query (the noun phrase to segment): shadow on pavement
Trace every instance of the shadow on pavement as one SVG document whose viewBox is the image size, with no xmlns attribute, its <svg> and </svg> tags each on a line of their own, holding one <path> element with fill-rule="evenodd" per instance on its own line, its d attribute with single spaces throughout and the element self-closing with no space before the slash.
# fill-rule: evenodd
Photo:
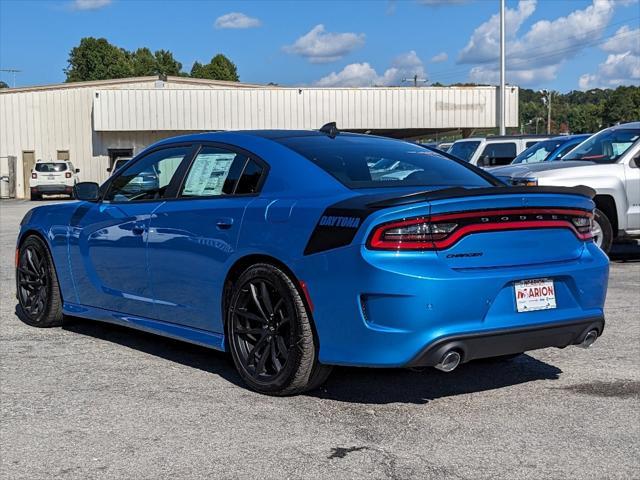
<svg viewBox="0 0 640 480">
<path fill-rule="evenodd" d="M 525 354 L 510 361 L 499 362 L 479 361 L 463 364 L 453 372 L 447 374 L 433 369 L 418 370 L 398 369 L 336 368 L 325 384 L 318 390 L 309 393 L 309 395 L 337 401 L 374 404 L 403 403 L 424 404 L 431 400 L 464 394 L 482 392 L 539 380 L 557 380 L 562 370 Z"/>
<path fill-rule="evenodd" d="M 633 240 L 616 242 L 612 247 L 609 255 L 611 262 L 640 262 L 640 242 Z"/>
<path fill-rule="evenodd" d="M 77 318 L 70 318 L 68 323 L 63 326 L 64 330 L 110 342 L 140 351 L 151 355 L 217 375 L 238 386 L 245 386 L 235 370 L 230 355 L 211 349 L 117 325 Z"/>
<path fill-rule="evenodd" d="M 308 396 L 336 401 L 377 404 L 392 403 L 426 403 L 430 400 L 463 394 L 486 391 L 538 380 L 554 380 L 559 378 L 560 369 L 529 356 L 523 355 L 513 360 L 502 362 L 473 362 L 463 365 L 448 375 L 433 369 L 426 369 L 419 371 L 404 369 L 382 369 L 337 367 L 324 385 L 314 391 L 308 392 Z M 120 326 L 87 320 L 72 318 L 63 328 L 68 331 L 111 342 L 193 368 L 215 374 L 235 385 L 246 388 L 236 371 L 229 355 L 202 347 Z"/>
</svg>

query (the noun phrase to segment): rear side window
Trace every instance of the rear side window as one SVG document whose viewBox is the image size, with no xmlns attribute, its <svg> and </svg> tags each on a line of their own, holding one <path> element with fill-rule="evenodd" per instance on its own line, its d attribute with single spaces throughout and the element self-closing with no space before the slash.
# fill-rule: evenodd
<svg viewBox="0 0 640 480">
<path fill-rule="evenodd" d="M 513 142 L 503 142 L 501 143 L 488 143 L 485 147 L 480 157 L 482 165 L 487 166 L 507 165 L 511 163 L 517 154 L 516 144 Z"/>
<path fill-rule="evenodd" d="M 63 172 L 67 170 L 67 164 L 61 162 L 59 163 L 36 163 L 35 167 L 35 171 L 43 173 L 54 173 Z"/>
<path fill-rule="evenodd" d="M 333 138 L 324 135 L 282 138 L 277 141 L 310 160 L 349 188 L 371 188 L 417 186 L 491 186 L 490 181 L 463 164 L 432 151 L 410 143 L 376 137 L 341 134 Z"/>
<path fill-rule="evenodd" d="M 184 183 L 182 197 L 206 197 L 237 194 L 251 194 L 257 192 L 263 172 L 263 167 L 253 159 L 249 159 L 246 155 L 221 148 L 207 146 L 202 148 L 193 161 Z"/>
<path fill-rule="evenodd" d="M 449 149 L 448 153 L 457 157 L 465 161 L 470 161 L 480 144 L 480 141 L 460 141 L 454 143 Z"/>
<path fill-rule="evenodd" d="M 254 160 L 249 160 L 241 176 L 235 193 L 238 194 L 252 194 L 258 191 L 261 178 L 263 174 L 263 167 Z"/>
</svg>

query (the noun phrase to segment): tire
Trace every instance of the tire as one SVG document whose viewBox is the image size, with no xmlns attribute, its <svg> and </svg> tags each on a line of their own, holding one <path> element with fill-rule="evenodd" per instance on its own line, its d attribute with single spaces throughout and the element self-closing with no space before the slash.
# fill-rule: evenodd
<svg viewBox="0 0 640 480">
<path fill-rule="evenodd" d="M 230 353 L 237 371 L 250 388 L 260 393 L 278 396 L 298 394 L 317 387 L 325 381 L 331 371 L 330 367 L 317 362 L 317 346 L 309 314 L 298 288 L 285 272 L 273 265 L 264 263 L 254 265 L 243 272 L 233 286 L 226 314 L 226 329 Z"/>
<path fill-rule="evenodd" d="M 37 201 L 42 200 L 42 194 L 36 193 L 31 193 L 30 198 L 31 201 Z"/>
<path fill-rule="evenodd" d="M 594 212 L 594 224 L 592 232 L 594 233 L 594 241 L 604 252 L 608 254 L 611 248 L 613 240 L 613 231 L 610 220 L 608 218 L 602 211 L 596 208 Z"/>
<path fill-rule="evenodd" d="M 30 235 L 24 240 L 19 249 L 18 256 L 18 265 L 16 271 L 16 288 L 20 312 L 20 318 L 29 325 L 36 327 L 53 327 L 62 325 L 64 321 L 62 310 L 62 299 L 55 269 L 50 253 L 45 243 L 38 236 Z"/>
</svg>

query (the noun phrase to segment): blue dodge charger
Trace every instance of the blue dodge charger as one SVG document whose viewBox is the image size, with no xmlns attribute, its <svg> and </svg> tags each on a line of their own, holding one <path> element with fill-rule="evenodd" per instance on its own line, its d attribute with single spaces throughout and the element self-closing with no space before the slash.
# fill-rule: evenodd
<svg viewBox="0 0 640 480">
<path fill-rule="evenodd" d="M 332 365 L 383 367 L 432 366 L 449 372 L 462 363 L 484 358 L 507 358 L 541 347 L 590 346 L 604 330 L 603 308 L 608 280 L 608 259 L 591 239 L 593 191 L 585 187 L 507 187 L 488 173 L 439 151 L 397 140 L 340 132 L 331 123 L 318 131 L 245 131 L 197 134 L 166 139 L 149 147 L 101 185 L 85 181 L 75 186 L 78 202 L 38 207 L 28 212 L 21 223 L 16 252 L 16 281 L 20 317 L 37 328 L 61 325 L 67 315 L 110 322 L 229 352 L 241 377 L 253 390 L 272 395 L 294 394 L 317 387 L 327 378 Z"/>
</svg>

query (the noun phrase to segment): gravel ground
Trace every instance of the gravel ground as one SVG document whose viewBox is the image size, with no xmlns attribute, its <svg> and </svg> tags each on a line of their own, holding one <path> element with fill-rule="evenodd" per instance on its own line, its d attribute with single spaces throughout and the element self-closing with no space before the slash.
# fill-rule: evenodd
<svg viewBox="0 0 640 480">
<path fill-rule="evenodd" d="M 618 248 L 611 266 L 605 335 L 589 351 L 577 348 L 540 350 L 505 364 L 469 363 L 449 375 L 432 370 L 421 371 L 338 368 L 321 390 L 293 398 L 270 398 L 245 390 L 226 355 L 193 346 L 96 322 L 77 320 L 61 329 L 34 329 L 22 323 L 15 314 L 13 257 L 18 221 L 33 204 L 25 201 L 1 201 L 0 214 L 0 479 L 91 478 L 467 478 L 471 479 L 518 478 L 640 478 L 640 247 L 634 244 Z"/>
</svg>

